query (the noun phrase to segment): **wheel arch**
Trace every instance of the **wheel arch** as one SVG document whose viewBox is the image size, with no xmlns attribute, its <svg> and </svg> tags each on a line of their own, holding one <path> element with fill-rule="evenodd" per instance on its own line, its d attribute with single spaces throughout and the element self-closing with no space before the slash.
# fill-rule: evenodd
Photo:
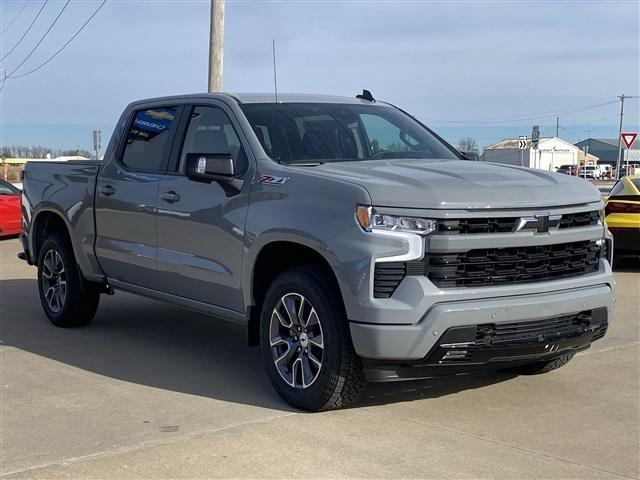
<svg viewBox="0 0 640 480">
<path fill-rule="evenodd" d="M 70 234 L 70 228 L 63 215 L 56 211 L 51 209 L 42 209 L 34 218 L 31 230 L 31 246 L 33 259 L 37 263 L 41 248 L 45 241 L 47 236 L 54 232 L 60 232 L 70 244 L 77 259 L 77 253 Z"/>
<path fill-rule="evenodd" d="M 330 288 L 334 288 L 338 295 L 341 308 L 345 311 L 343 295 L 337 275 L 329 260 L 317 249 L 307 243 L 294 240 L 273 240 L 262 245 L 257 252 L 252 263 L 249 279 L 246 283 L 248 290 L 248 316 L 247 335 L 249 345 L 255 346 L 259 344 L 259 321 L 261 306 L 269 286 L 278 275 L 291 268 L 302 266 L 317 266 L 325 270 L 332 282 Z"/>
<path fill-rule="evenodd" d="M 37 265 L 41 249 L 49 236 L 55 232 L 60 234 L 68 243 L 74 256 L 75 266 L 79 275 L 81 288 L 84 292 L 88 284 L 95 283 L 100 284 L 101 282 L 88 277 L 85 268 L 83 268 L 82 260 L 86 259 L 74 241 L 72 234 L 72 228 L 63 214 L 52 208 L 43 208 L 34 215 L 30 230 L 29 241 L 31 252 L 31 256 L 35 265 Z"/>
</svg>

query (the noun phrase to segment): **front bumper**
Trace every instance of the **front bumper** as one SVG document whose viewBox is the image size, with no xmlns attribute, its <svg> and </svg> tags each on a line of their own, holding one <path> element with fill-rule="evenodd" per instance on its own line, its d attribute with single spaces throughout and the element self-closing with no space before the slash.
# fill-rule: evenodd
<svg viewBox="0 0 640 480">
<path fill-rule="evenodd" d="M 442 338 L 444 333 L 455 327 L 463 327 L 490 324 L 497 325 L 548 319 L 600 309 L 604 311 L 605 321 L 611 317 L 613 306 L 613 293 L 610 285 L 598 285 L 589 287 L 570 289 L 550 293 L 522 295 L 499 298 L 486 298 L 477 300 L 455 301 L 436 304 L 425 313 L 419 323 L 407 325 L 393 324 L 375 324 L 355 322 L 350 322 L 350 330 L 355 350 L 362 358 L 380 362 L 390 361 L 415 362 L 422 362 Z"/>
<path fill-rule="evenodd" d="M 403 362 L 385 363 L 365 361 L 366 373 L 369 381 L 391 381 L 460 374 L 486 369 L 504 368 L 550 360 L 564 354 L 572 354 L 589 348 L 592 342 L 602 338 L 608 329 L 607 310 L 603 308 L 573 314 L 532 321 L 506 324 L 485 324 L 451 328 L 446 331 L 423 360 L 416 362 Z"/>
</svg>

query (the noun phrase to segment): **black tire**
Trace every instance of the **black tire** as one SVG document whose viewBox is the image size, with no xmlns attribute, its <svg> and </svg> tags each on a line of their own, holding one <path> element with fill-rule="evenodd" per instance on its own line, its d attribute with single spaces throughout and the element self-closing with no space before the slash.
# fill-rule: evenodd
<svg viewBox="0 0 640 480">
<path fill-rule="evenodd" d="M 260 321 L 260 342 L 262 354 L 270 380 L 278 394 L 289 404 L 302 410 L 313 411 L 329 410 L 343 407 L 357 400 L 363 389 L 365 381 L 361 360 L 354 351 L 345 312 L 339 299 L 340 294 L 332 279 L 322 267 L 307 266 L 293 268 L 282 273 L 274 280 L 265 297 L 262 307 Z M 308 302 L 307 309 L 314 309 L 322 338 L 321 365 L 316 371 L 311 373 L 317 375 L 308 386 L 295 386 L 297 376 L 295 366 L 290 371 L 294 386 L 287 382 L 280 369 L 276 365 L 277 347 L 272 348 L 271 343 L 272 334 L 271 323 L 276 307 L 283 308 L 284 304 L 281 300 L 290 295 L 299 296 Z M 293 346 L 285 344 L 283 348 L 297 358 L 306 356 L 307 374 L 313 365 L 309 360 L 311 353 L 305 354 L 306 348 L 296 354 Z M 309 333 L 309 353 L 316 346 L 311 339 L 316 338 Z M 308 326 L 311 333 L 311 312 L 304 330 L 305 339 Z M 306 371 L 302 368 L 300 379 L 304 378 Z M 300 346 L 303 338 L 300 334 L 300 343 L 294 344 Z M 276 324 L 278 328 L 283 328 L 280 324 Z M 290 327 L 284 327 L 285 331 Z"/>
<path fill-rule="evenodd" d="M 80 274 L 71 246 L 66 238 L 61 235 L 54 233 L 48 237 L 40 250 L 38 261 L 38 283 L 40 300 L 46 315 L 53 324 L 58 327 L 78 327 L 90 323 L 95 315 L 99 302 L 100 292 L 97 285 L 81 279 Z M 47 275 L 51 275 L 51 258 L 60 259 L 62 263 L 62 273 L 53 272 L 56 278 L 52 281 Z M 64 283 L 64 295 L 57 296 L 57 292 L 62 291 L 62 283 Z M 50 301 L 54 293 L 58 301 Z M 59 271 L 59 266 L 54 268 Z"/>
<path fill-rule="evenodd" d="M 551 360 L 538 362 L 508 369 L 511 372 L 520 375 L 532 375 L 543 374 L 559 368 L 567 364 L 572 359 L 575 354 L 571 353 L 562 355 Z"/>
</svg>

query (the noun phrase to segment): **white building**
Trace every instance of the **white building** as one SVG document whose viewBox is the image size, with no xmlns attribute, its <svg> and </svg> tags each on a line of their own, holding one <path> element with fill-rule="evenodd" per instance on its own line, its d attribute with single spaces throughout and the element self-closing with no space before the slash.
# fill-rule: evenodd
<svg viewBox="0 0 640 480">
<path fill-rule="evenodd" d="M 481 157 L 481 161 L 522 166 L 550 171 L 554 171 L 562 165 L 574 165 L 583 164 L 585 160 L 585 153 L 574 145 L 557 137 L 541 138 L 537 149 L 531 148 L 531 140 L 526 140 L 526 149 L 519 149 L 519 139 L 508 139 L 486 148 Z M 586 164 L 597 164 L 598 158 L 587 153 L 586 158 Z"/>
</svg>

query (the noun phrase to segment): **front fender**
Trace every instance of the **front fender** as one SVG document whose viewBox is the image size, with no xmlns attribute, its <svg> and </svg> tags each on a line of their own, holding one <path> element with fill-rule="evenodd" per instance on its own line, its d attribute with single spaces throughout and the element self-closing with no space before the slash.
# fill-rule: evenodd
<svg viewBox="0 0 640 480">
<path fill-rule="evenodd" d="M 355 209 L 358 204 L 370 204 L 370 197 L 364 188 L 349 182 L 340 181 L 315 175 L 309 170 L 280 166 L 270 161 L 261 165 L 262 169 L 257 178 L 263 175 L 275 175 L 286 180 L 280 185 L 257 183 L 252 186 L 244 238 L 242 285 L 245 305 L 249 306 L 254 305 L 253 296 L 253 278 L 257 258 L 264 247 L 274 242 L 290 242 L 310 248 L 322 256 L 333 270 L 343 295 L 347 293 L 344 280 L 341 276 L 340 252 L 335 251 L 333 240 L 344 232 L 357 228 L 355 220 Z"/>
</svg>

